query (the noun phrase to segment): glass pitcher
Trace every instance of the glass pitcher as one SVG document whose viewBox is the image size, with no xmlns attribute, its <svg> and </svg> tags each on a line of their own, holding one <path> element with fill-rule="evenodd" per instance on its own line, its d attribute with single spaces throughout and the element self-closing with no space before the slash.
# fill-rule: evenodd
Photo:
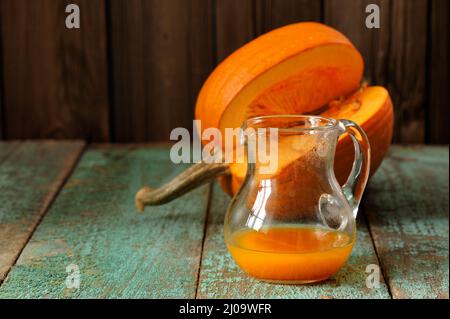
<svg viewBox="0 0 450 319">
<path fill-rule="evenodd" d="M 252 127 L 255 136 L 247 135 L 243 136 L 242 143 L 245 147 L 248 160 L 246 177 L 240 189 L 229 206 L 224 223 L 224 236 L 229 251 L 236 263 L 249 275 L 258 279 L 272 282 L 297 284 L 308 283 L 324 280 L 332 276 L 344 265 L 350 254 L 356 239 L 355 220 L 362 194 L 368 178 L 370 163 L 370 146 L 364 131 L 356 124 L 348 120 L 338 120 L 315 116 L 288 116 L 280 115 L 258 117 L 247 120 L 243 126 L 243 132 Z M 335 151 L 338 140 L 343 134 L 349 134 L 354 143 L 355 155 L 352 170 L 346 183 L 341 187 L 335 177 L 333 169 Z M 277 128 L 277 168 L 268 173 L 261 169 L 265 164 L 258 160 L 259 143 L 253 143 L 249 147 L 249 139 L 261 138 L 260 128 Z M 266 129 L 263 138 L 272 139 Z"/>
</svg>

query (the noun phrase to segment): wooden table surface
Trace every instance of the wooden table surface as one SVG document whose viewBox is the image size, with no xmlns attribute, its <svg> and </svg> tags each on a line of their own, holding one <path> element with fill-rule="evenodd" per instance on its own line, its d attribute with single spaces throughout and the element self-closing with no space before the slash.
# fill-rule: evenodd
<svg viewBox="0 0 450 319">
<path fill-rule="evenodd" d="M 348 264 L 330 280 L 312 285 L 274 285 L 250 279 L 235 265 L 225 247 L 222 230 L 225 211 L 230 200 L 216 184 L 204 186 L 164 206 L 147 208 L 144 214 L 136 213 L 133 201 L 136 190 L 144 184 L 161 185 L 187 167 L 170 163 L 168 148 L 163 146 L 127 145 L 99 145 L 89 146 L 77 141 L 42 141 L 38 142 L 0 142 L 0 298 L 449 298 L 449 147 L 413 146 L 393 146 L 379 171 L 370 181 L 358 218 L 358 239 Z M 381 266 L 381 282 L 378 288 L 366 288 L 366 267 L 372 264 Z M 66 287 L 68 265 L 76 265 L 80 273 L 80 287 L 72 290 Z"/>
</svg>

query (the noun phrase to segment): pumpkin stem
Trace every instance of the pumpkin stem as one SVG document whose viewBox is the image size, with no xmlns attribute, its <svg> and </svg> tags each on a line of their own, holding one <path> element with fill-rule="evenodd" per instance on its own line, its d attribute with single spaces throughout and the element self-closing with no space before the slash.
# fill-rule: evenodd
<svg viewBox="0 0 450 319">
<path fill-rule="evenodd" d="M 221 175 L 229 173 L 229 167 L 227 163 L 211 163 L 199 162 L 201 163 L 194 164 L 171 181 L 157 189 L 146 187 L 141 188 L 136 194 L 135 199 L 136 208 L 141 212 L 144 212 L 145 206 L 158 205 L 167 203 L 204 184 Z"/>
</svg>

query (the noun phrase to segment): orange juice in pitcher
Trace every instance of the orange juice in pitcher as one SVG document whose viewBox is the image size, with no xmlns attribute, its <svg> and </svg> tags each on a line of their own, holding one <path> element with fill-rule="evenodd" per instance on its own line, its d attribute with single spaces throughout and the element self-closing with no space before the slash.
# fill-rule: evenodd
<svg viewBox="0 0 450 319">
<path fill-rule="evenodd" d="M 247 158 L 255 158 L 254 162 L 248 161 L 247 176 L 241 188 L 232 201 L 226 215 L 224 229 L 225 240 L 230 253 L 237 264 L 249 275 L 261 280 L 282 283 L 308 283 L 324 280 L 334 275 L 346 262 L 351 253 L 356 237 L 355 219 L 361 197 L 367 181 L 370 163 L 370 150 L 367 138 L 361 128 L 351 121 L 330 119 L 314 116 L 279 115 L 253 118 L 246 121 L 243 128 L 278 128 L 278 159 L 277 168 L 269 173 L 260 171 L 261 164 L 254 153 L 258 151 L 258 144 L 249 144 L 250 135 L 243 138 L 247 151 Z M 335 177 L 333 169 L 335 149 L 339 136 L 347 132 L 351 137 L 355 146 L 355 159 L 352 171 L 346 183 L 341 187 Z"/>
</svg>

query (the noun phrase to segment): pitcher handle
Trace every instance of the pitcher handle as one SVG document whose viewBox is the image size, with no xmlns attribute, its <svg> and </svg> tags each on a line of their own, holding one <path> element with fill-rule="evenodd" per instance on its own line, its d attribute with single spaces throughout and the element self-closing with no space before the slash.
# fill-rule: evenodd
<svg viewBox="0 0 450 319">
<path fill-rule="evenodd" d="M 353 211 L 354 217 L 356 217 L 361 199 L 368 180 L 370 169 L 370 158 L 371 154 L 369 141 L 366 134 L 360 126 L 354 122 L 349 120 L 341 119 L 340 122 L 343 127 L 343 133 L 348 133 L 350 136 L 354 144 L 355 153 L 355 157 L 350 175 L 344 185 L 342 186 L 343 192 Z"/>
</svg>

